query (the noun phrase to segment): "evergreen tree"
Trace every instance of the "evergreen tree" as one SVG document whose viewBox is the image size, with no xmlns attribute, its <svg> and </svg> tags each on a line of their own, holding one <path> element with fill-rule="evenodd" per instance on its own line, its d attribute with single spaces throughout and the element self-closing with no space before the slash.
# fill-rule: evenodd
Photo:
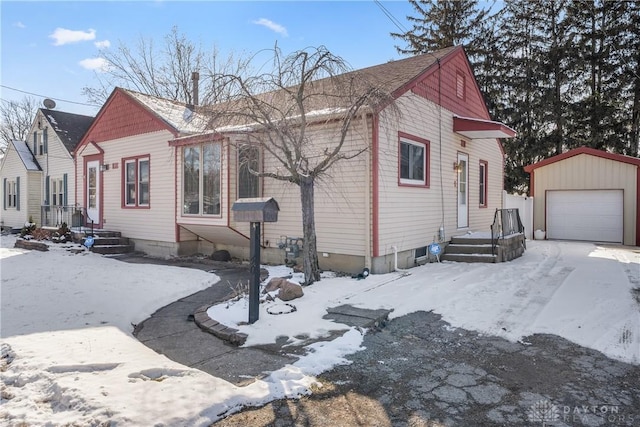
<svg viewBox="0 0 640 427">
<path fill-rule="evenodd" d="M 625 100 L 623 111 L 625 112 L 623 132 L 628 136 L 623 153 L 629 155 L 637 157 L 640 153 L 640 2 L 629 2 L 625 4 L 627 8 L 625 12 L 623 41 L 623 46 L 617 51 L 617 55 L 622 68 L 621 79 L 621 84 L 623 87 L 623 96 Z"/>
<path fill-rule="evenodd" d="M 545 38 L 539 30 L 543 16 L 539 4 L 521 0 L 506 3 L 502 17 L 501 31 L 502 33 L 498 48 L 502 53 L 502 65 L 497 67 L 502 79 L 505 107 L 503 120 L 518 132 L 516 138 L 505 140 L 503 144 L 506 156 L 505 173 L 505 189 L 510 192 L 521 192 L 527 189 L 527 178 L 522 167 L 547 157 L 550 149 L 541 143 L 546 137 L 549 127 L 545 122 L 547 116 L 544 103 L 546 75 L 541 65 L 545 60 L 544 48 Z"/>
<path fill-rule="evenodd" d="M 572 53 L 572 63 L 577 73 L 573 82 L 583 91 L 583 95 L 570 105 L 570 124 L 572 137 L 570 148 L 578 146 L 587 146 L 598 149 L 620 152 L 624 151 L 624 111 L 625 105 L 622 73 L 624 68 L 620 56 L 616 54 L 624 44 L 625 29 L 624 24 L 627 6 L 626 2 L 613 2 L 605 0 L 573 0 L 568 7 L 568 19 L 570 27 L 575 32 Z"/>
<path fill-rule="evenodd" d="M 488 9 L 478 9 L 478 0 L 409 0 L 416 12 L 416 16 L 407 16 L 407 20 L 413 24 L 413 28 L 405 33 L 391 33 L 392 37 L 401 39 L 407 43 L 405 47 L 396 46 L 397 50 L 403 54 L 415 55 L 434 51 L 439 49 L 456 45 L 463 45 L 468 55 L 473 58 L 475 54 L 475 40 L 479 37 L 485 19 L 488 15 Z"/>
</svg>

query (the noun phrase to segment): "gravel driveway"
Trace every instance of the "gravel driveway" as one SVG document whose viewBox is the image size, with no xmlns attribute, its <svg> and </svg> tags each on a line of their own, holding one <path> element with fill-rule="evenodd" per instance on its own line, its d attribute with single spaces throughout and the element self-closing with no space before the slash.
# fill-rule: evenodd
<svg viewBox="0 0 640 427">
<path fill-rule="evenodd" d="M 521 426 L 640 426 L 640 367 L 613 360 L 594 350 L 579 346 L 555 335 L 534 335 L 515 343 L 499 338 L 452 327 L 432 312 L 417 312 L 393 320 L 380 332 L 367 334 L 363 344 L 367 349 L 347 357 L 353 363 L 337 367 L 319 377 L 322 384 L 311 396 L 297 400 L 279 400 L 258 409 L 249 409 L 220 421 L 215 426 Z"/>
</svg>

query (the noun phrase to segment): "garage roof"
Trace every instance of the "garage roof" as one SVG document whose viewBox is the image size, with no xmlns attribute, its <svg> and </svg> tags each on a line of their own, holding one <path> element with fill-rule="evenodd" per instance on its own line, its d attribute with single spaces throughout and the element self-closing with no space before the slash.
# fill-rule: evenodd
<svg viewBox="0 0 640 427">
<path fill-rule="evenodd" d="M 564 153 L 554 156 L 533 164 L 524 167 L 525 171 L 529 173 L 538 168 L 544 166 L 575 156 L 582 154 L 586 154 L 621 162 L 640 166 L 640 158 L 611 153 L 587 147 L 580 147 Z"/>
</svg>

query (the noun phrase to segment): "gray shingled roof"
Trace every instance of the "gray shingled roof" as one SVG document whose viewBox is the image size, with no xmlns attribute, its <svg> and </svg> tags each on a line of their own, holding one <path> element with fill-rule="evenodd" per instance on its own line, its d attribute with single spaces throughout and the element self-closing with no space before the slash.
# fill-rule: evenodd
<svg viewBox="0 0 640 427">
<path fill-rule="evenodd" d="M 69 153 L 73 151 L 93 122 L 94 117 L 81 115 L 59 111 L 46 109 L 40 109 L 52 128 L 56 133 Z"/>
<path fill-rule="evenodd" d="M 440 60 L 459 48 L 454 46 L 430 53 L 415 56 L 348 72 L 340 75 L 317 80 L 307 84 L 304 101 L 307 113 L 333 111 L 337 112 L 351 107 L 353 102 L 357 97 L 370 93 L 372 88 L 376 88 L 379 97 L 373 96 L 369 100 L 375 104 L 369 107 L 377 107 L 376 102 L 386 103 L 384 93 L 396 98 L 411 88 L 412 84 Z M 212 119 L 208 128 L 224 132 L 229 129 L 247 124 L 248 117 L 239 112 L 254 108 L 252 102 L 246 98 L 240 98 L 236 100 L 199 108 L 204 115 L 208 111 Z M 296 111 L 293 98 L 283 89 L 256 95 L 255 99 L 262 100 L 266 111 L 273 107 L 281 112 Z M 287 92 L 295 92 L 295 87 L 291 87 Z"/>
<path fill-rule="evenodd" d="M 313 84 L 313 89 L 309 88 L 310 93 L 322 94 L 324 96 L 310 97 L 305 101 L 308 112 L 320 112 L 338 108 L 348 108 L 350 105 L 342 105 L 348 100 L 340 90 L 347 89 L 356 95 L 359 90 L 364 92 L 372 87 L 397 97 L 417 78 L 421 76 L 440 59 L 446 56 L 458 47 L 453 46 L 430 53 L 415 56 L 348 72 L 336 77 L 317 80 Z M 185 135 L 202 133 L 210 130 L 246 124 L 246 119 L 238 115 L 226 116 L 224 112 L 240 111 L 247 99 L 238 99 L 217 104 L 196 107 L 194 111 L 184 103 L 160 98 L 121 88 L 125 92 L 135 99 L 179 132 Z M 290 101 L 282 91 L 268 92 L 256 96 L 273 105 L 277 105 L 283 102 L 287 105 Z"/>
<path fill-rule="evenodd" d="M 374 83 L 380 88 L 385 90 L 389 93 L 394 93 L 421 75 L 439 60 L 455 50 L 457 46 L 453 46 L 430 53 L 415 56 L 403 59 L 390 61 L 386 63 L 357 70 L 347 73 L 342 76 L 361 75 L 365 75 L 369 83 Z"/>
</svg>

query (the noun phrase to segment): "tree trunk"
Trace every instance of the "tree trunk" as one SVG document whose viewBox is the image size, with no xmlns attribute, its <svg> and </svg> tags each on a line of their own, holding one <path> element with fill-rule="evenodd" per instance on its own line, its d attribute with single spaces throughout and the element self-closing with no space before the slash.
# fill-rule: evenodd
<svg viewBox="0 0 640 427">
<path fill-rule="evenodd" d="M 320 272 L 317 252 L 317 248 L 315 226 L 314 199 L 314 177 L 302 177 L 299 183 L 301 199 L 304 244 L 303 245 L 303 269 L 305 277 L 303 285 L 310 285 L 315 282 L 320 280 Z"/>
</svg>

